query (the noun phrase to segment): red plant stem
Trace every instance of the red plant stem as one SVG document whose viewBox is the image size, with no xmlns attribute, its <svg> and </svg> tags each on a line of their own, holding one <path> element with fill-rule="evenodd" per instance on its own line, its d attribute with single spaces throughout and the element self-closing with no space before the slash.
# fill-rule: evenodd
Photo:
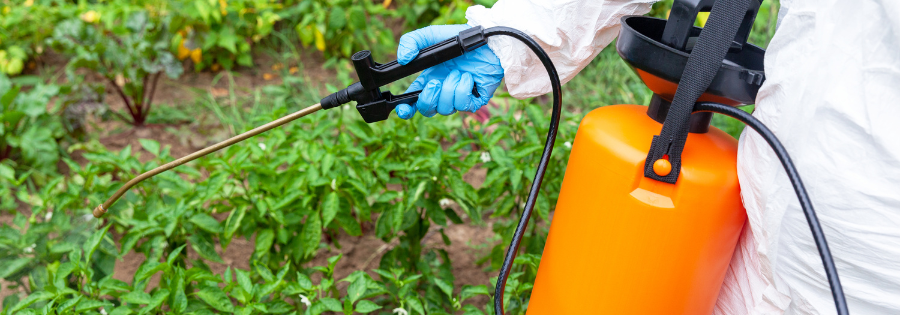
<svg viewBox="0 0 900 315">
<path fill-rule="evenodd" d="M 122 89 L 118 85 L 113 78 L 106 77 L 110 82 L 116 91 L 123 100 L 129 112 L 133 119 L 132 125 L 137 123 L 137 114 L 133 108 L 133 106 L 128 97 L 124 93 Z"/>
<path fill-rule="evenodd" d="M 146 74 L 148 75 L 143 76 L 141 86 L 141 93 L 142 93 L 140 97 L 134 99 L 136 110 L 138 114 L 139 117 L 143 117 L 143 110 L 145 98 L 147 91 L 147 80 L 150 74 Z"/>
<path fill-rule="evenodd" d="M 150 109 L 152 106 L 156 88 L 158 84 L 158 81 L 162 73 L 163 72 L 156 72 L 151 84 L 151 88 L 149 94 L 145 97 L 147 97 L 146 102 L 144 103 L 146 107 L 146 115 L 149 115 Z M 146 90 L 146 85 L 145 88 Z"/>
</svg>

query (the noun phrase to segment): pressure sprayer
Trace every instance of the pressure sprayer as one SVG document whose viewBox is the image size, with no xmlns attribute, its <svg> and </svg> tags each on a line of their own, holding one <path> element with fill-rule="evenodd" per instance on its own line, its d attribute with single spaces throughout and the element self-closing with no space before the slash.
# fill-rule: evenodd
<svg viewBox="0 0 900 315">
<path fill-rule="evenodd" d="M 709 124 L 713 113 L 728 115 L 748 125 L 768 142 L 782 163 L 797 194 L 821 256 L 838 314 L 849 314 L 838 275 L 811 201 L 786 150 L 767 127 L 749 114 L 732 106 L 753 103 L 764 78 L 763 64 L 764 50 L 746 42 L 761 0 L 675 0 L 668 20 L 639 16 L 624 16 L 616 50 L 654 93 L 649 105 L 610 105 L 593 110 L 584 117 L 576 135 L 528 309 L 528 314 L 711 314 L 747 215 L 741 202 L 736 170 L 737 140 Z M 548 55 L 530 36 L 508 27 L 474 28 L 420 51 L 417 57 L 405 66 L 393 61 L 382 65 L 373 61 L 370 51 L 358 51 L 351 58 L 360 81 L 322 99 L 319 103 L 152 170 L 126 183 L 112 197 L 92 212 L 99 218 L 131 187 L 147 178 L 322 109 L 329 109 L 355 100 L 358 112 L 368 124 L 386 119 L 398 104 L 415 104 L 420 91 L 397 95 L 380 91 L 380 87 L 462 55 L 485 44 L 488 37 L 503 35 L 518 39 L 534 52 L 548 72 L 552 87 L 552 114 L 547 138 L 525 206 L 499 274 L 494 297 L 494 314 L 502 314 L 505 284 L 536 201 L 555 140 L 561 113 L 562 98 L 559 77 Z M 712 11 L 704 29 L 692 26 L 700 11 Z"/>
</svg>

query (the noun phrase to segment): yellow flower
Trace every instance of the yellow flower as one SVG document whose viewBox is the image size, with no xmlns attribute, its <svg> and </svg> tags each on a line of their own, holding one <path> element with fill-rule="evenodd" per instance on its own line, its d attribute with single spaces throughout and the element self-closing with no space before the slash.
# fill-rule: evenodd
<svg viewBox="0 0 900 315">
<path fill-rule="evenodd" d="M 99 21 L 100 17 L 100 13 L 97 12 L 93 10 L 84 13 L 80 15 L 81 20 L 88 23 L 95 23 Z"/>
<path fill-rule="evenodd" d="M 220 8 L 220 12 L 223 16 L 227 15 L 227 10 L 226 12 L 227 5 L 227 1 L 225 0 L 219 0 Z"/>
<path fill-rule="evenodd" d="M 393 0 L 385 0 L 383 3 L 383 7 L 386 9 L 391 5 L 392 1 Z"/>
<path fill-rule="evenodd" d="M 314 35 L 315 39 L 315 45 L 318 50 L 323 51 L 325 50 L 325 43 L 324 36 L 316 27 Z"/>
<path fill-rule="evenodd" d="M 290 67 L 289 69 L 289 73 L 293 75 L 294 74 L 296 74 L 299 70 L 299 68 L 297 67 Z"/>
<path fill-rule="evenodd" d="M 183 60 L 187 58 L 191 55 L 191 51 L 186 47 L 184 43 L 186 41 L 182 40 L 178 48 L 177 56 L 179 60 Z"/>
<path fill-rule="evenodd" d="M 191 51 L 190 56 L 192 60 L 195 64 L 199 64 L 201 61 L 202 53 L 200 48 L 196 48 Z"/>
<path fill-rule="evenodd" d="M 29 7 L 33 5 L 34 1 L 35 0 L 28 0 L 24 2 L 24 6 Z"/>
</svg>

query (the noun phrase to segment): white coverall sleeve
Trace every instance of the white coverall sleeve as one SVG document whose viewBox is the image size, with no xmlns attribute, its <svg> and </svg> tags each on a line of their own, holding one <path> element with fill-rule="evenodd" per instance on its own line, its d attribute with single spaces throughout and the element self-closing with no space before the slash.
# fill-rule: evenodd
<svg viewBox="0 0 900 315">
<path fill-rule="evenodd" d="M 782 0 L 779 25 L 765 56 L 766 81 L 759 91 L 754 115 L 773 131 L 787 149 L 808 191 L 832 253 L 851 313 L 872 315 L 900 314 L 900 139 L 900 123 L 900 0 Z M 742 196 L 748 219 L 729 268 L 715 310 L 715 315 L 836 314 L 821 260 L 795 193 L 779 161 L 768 145 L 756 132 L 747 127 L 740 137 L 737 165 Z"/>
<path fill-rule="evenodd" d="M 491 9 L 478 5 L 467 8 L 466 15 L 469 25 L 487 28 L 495 26 L 505 26 L 517 29 L 531 36 L 547 51 L 564 85 L 592 61 L 594 57 L 618 35 L 620 24 L 620 18 L 626 15 L 642 15 L 648 13 L 654 0 L 499 0 Z M 551 91 L 549 78 L 539 60 L 526 46 L 515 39 L 505 36 L 496 36 L 488 39 L 488 45 L 499 58 L 504 72 L 506 86 L 511 95 L 520 99 L 544 94 Z"/>
</svg>

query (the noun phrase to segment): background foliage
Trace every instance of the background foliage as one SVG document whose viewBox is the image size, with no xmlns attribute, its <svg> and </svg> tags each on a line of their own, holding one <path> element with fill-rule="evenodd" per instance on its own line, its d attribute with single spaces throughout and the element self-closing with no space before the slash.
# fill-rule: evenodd
<svg viewBox="0 0 900 315">
<path fill-rule="evenodd" d="M 494 278 L 477 285 L 458 286 L 447 250 L 425 245 L 426 236 L 437 234 L 449 245 L 445 228 L 455 224 L 491 226 L 496 235 L 489 243 L 472 245 L 483 250 L 477 267 L 495 271 L 500 266 L 535 171 L 549 118 L 546 97 L 518 101 L 501 91 L 479 117 L 458 115 L 406 121 L 394 119 L 371 125 L 363 123 L 351 107 L 316 114 L 155 177 L 125 195 L 103 220 L 93 220 L 89 212 L 129 178 L 173 159 L 171 147 L 143 138 L 139 146 L 109 151 L 83 122 L 85 114 L 140 125 L 214 117 L 215 125 L 237 134 L 318 101 L 322 92 L 354 81 L 344 58 L 357 50 L 370 49 L 380 56 L 390 56 L 401 33 L 430 24 L 465 23 L 464 10 L 472 4 L 492 5 L 492 0 L 387 1 L 357 0 L 120 0 L 114 1 L 0 0 L 0 208 L 0 246 L 0 276 L 15 293 L 3 297 L 0 314 L 323 314 L 489 314 Z M 651 93 L 611 49 L 606 49 L 574 80 L 564 86 L 568 111 L 564 114 L 546 181 L 507 288 L 504 303 L 509 314 L 524 314 L 578 122 L 588 110 L 605 105 L 622 103 L 647 104 Z M 162 74 L 174 80 L 186 73 L 220 72 L 214 81 L 233 80 L 234 71 L 256 71 L 265 57 L 294 67 L 273 67 L 282 80 L 240 93 L 231 88 L 224 100 L 203 91 L 180 107 L 158 106 L 151 112 L 155 87 Z M 329 249 L 341 248 L 340 235 L 373 235 L 390 246 L 373 268 L 336 277 L 335 270 L 343 256 L 314 260 Z M 251 241 L 250 268 L 214 272 L 210 264 L 224 262 L 215 247 L 228 248 L 239 238 Z M 777 3 L 765 1 L 750 41 L 765 46 L 774 31 Z M 335 75 L 327 82 L 314 81 L 297 70 L 310 53 Z M 127 255 L 140 255 L 144 261 L 133 274 L 113 278 L 116 265 Z M 743 129 L 736 121 L 716 116 L 714 124 L 735 136 Z M 462 178 L 473 169 L 485 171 L 484 183 L 473 185 Z M 656 3 L 650 15 L 664 17 L 672 1 Z M 115 111 L 103 97 L 107 90 L 124 105 Z M 88 102 L 106 104 L 98 112 L 78 112 Z M 53 71 L 53 55 L 66 59 L 60 73 Z M 405 89 L 405 84 L 394 84 L 395 93 Z"/>
</svg>

